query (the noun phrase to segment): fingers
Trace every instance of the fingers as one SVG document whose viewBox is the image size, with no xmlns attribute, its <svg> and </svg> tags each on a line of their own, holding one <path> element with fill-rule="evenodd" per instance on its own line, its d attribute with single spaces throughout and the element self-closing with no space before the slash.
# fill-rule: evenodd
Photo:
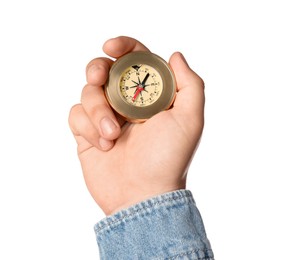
<svg viewBox="0 0 295 260">
<path fill-rule="evenodd" d="M 104 94 L 103 87 L 107 80 L 109 71 L 113 63 L 112 59 L 104 58 L 96 58 L 87 65 L 86 72 L 86 76 L 88 84 L 84 87 L 81 97 L 81 103 L 86 114 L 93 125 L 97 129 L 99 136 L 107 140 L 115 140 L 120 135 L 120 127 L 124 122 L 116 117 L 114 114 L 107 101 Z M 103 50 L 109 55 L 113 57 L 118 57 L 132 51 L 148 51 L 148 49 L 142 44 L 133 38 L 121 36 L 107 41 L 104 45 Z"/>
<path fill-rule="evenodd" d="M 188 125 L 192 125 L 194 129 L 197 125 L 200 129 L 203 127 L 204 115 L 204 105 L 205 101 L 204 90 L 204 83 L 202 79 L 192 70 L 190 68 L 182 54 L 176 51 L 171 57 L 169 63 L 173 70 L 175 75 L 178 90 L 177 94 L 172 111 L 178 120 L 180 120 L 182 124 Z"/>
<path fill-rule="evenodd" d="M 86 75 L 87 83 L 82 92 L 81 99 L 81 104 L 76 105 L 71 109 L 69 119 L 70 127 L 79 145 L 79 149 L 83 150 L 93 146 L 101 150 L 108 150 L 112 148 L 114 144 L 114 140 L 119 137 L 122 125 L 123 125 L 125 121 L 115 115 L 109 105 L 105 97 L 103 87 L 107 80 L 109 71 L 113 63 L 112 59 L 106 58 L 96 58 L 89 63 L 86 68 Z M 131 51 L 149 51 L 143 44 L 132 38 L 121 36 L 107 41 L 104 45 L 103 48 L 106 54 L 114 58 L 117 58 Z"/>
<path fill-rule="evenodd" d="M 79 147 L 79 154 L 86 150 L 92 147 L 95 147 L 101 150 L 110 150 L 113 146 L 113 140 L 107 140 L 100 136 L 100 135 L 96 128 L 89 119 L 86 113 L 81 104 L 79 104 L 72 107 L 70 112 L 69 119 L 69 124 L 72 131 L 75 137 Z"/>
<path fill-rule="evenodd" d="M 105 97 L 103 87 L 108 77 L 109 68 L 112 64 L 112 61 L 106 58 L 97 58 L 89 63 L 86 70 L 87 79 L 88 83 L 83 89 L 81 97 L 81 103 L 88 117 L 94 126 L 98 131 L 101 137 L 108 140 L 114 140 L 119 136 L 120 132 L 120 126 L 118 122 L 116 117 L 110 107 Z"/>
<path fill-rule="evenodd" d="M 103 87 L 98 87 L 94 85 L 87 84 L 84 88 L 82 92 L 81 103 L 85 112 L 92 123 L 102 137 L 109 140 L 114 140 L 119 136 L 120 132 L 120 126 L 113 112 L 109 106 L 104 95 Z"/>
<path fill-rule="evenodd" d="M 69 121 L 70 122 L 70 126 L 74 134 L 79 145 L 79 149 L 85 150 L 85 146 L 93 146 L 101 150 L 108 150 L 112 148 L 114 144 L 114 140 L 120 135 L 120 125 L 117 120 L 117 119 L 112 110 L 109 106 L 104 94 L 103 86 L 107 80 L 109 70 L 113 62 L 107 58 L 98 58 L 91 61 L 86 68 L 86 76 L 88 84 L 83 88 L 81 96 L 81 104 L 74 106 L 71 110 Z"/>
<path fill-rule="evenodd" d="M 107 80 L 108 76 L 109 70 L 113 63 L 113 61 L 107 58 L 96 58 L 89 62 L 89 63 L 86 68 L 86 77 L 87 83 L 92 85 L 101 86 L 105 84 Z"/>
<path fill-rule="evenodd" d="M 107 41 L 105 43 L 103 47 L 104 52 L 108 55 L 114 58 L 118 58 L 129 52 L 136 51 L 149 51 L 149 49 L 141 43 L 133 38 L 124 36 L 119 36 L 121 37 L 114 38 Z"/>
<path fill-rule="evenodd" d="M 115 38 L 111 39 L 105 42 L 103 49 L 106 54 L 112 57 L 116 58 L 120 57 L 129 52 L 136 51 L 149 51 L 148 48 L 138 41 L 129 37 L 122 36 Z M 113 63 L 112 59 L 104 58 L 96 58 L 89 63 L 86 68 L 86 72 L 87 82 L 90 84 L 100 86 L 104 85 L 107 79 L 109 70 Z"/>
<path fill-rule="evenodd" d="M 96 58 L 89 63 L 86 68 L 86 75 L 87 83 L 82 92 L 81 99 L 81 104 L 74 106 L 71 110 L 69 120 L 70 125 L 81 150 L 81 146 L 85 148 L 93 146 L 101 150 L 108 150 L 112 148 L 114 144 L 114 140 L 120 136 L 121 126 L 126 122 L 115 115 L 109 105 L 105 97 L 103 87 L 107 80 L 109 71 L 113 63 L 112 59 L 106 58 Z M 121 36 L 107 41 L 104 45 L 103 48 L 106 54 L 114 58 L 117 58 L 131 51 L 149 51 L 143 44 L 132 38 Z"/>
</svg>

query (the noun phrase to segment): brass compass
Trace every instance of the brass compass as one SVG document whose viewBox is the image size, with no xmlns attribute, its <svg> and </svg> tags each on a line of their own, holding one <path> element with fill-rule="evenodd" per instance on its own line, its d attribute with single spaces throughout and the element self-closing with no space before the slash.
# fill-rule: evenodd
<svg viewBox="0 0 295 260">
<path fill-rule="evenodd" d="M 132 52 L 123 56 L 117 60 L 110 69 L 108 82 L 105 86 L 105 91 L 106 97 L 109 103 L 114 110 L 128 121 L 133 122 L 142 122 L 162 111 L 169 109 L 174 101 L 176 90 L 176 84 L 173 72 L 165 60 L 153 53 L 140 51 L 141 52 Z"/>
</svg>

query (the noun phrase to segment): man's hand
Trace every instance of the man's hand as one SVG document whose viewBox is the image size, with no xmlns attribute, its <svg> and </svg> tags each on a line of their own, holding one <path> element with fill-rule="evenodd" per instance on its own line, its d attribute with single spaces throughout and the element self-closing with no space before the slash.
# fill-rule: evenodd
<svg viewBox="0 0 295 260">
<path fill-rule="evenodd" d="M 175 190 L 185 188 L 187 171 L 201 136 L 204 120 L 204 85 L 202 79 L 189 68 L 182 54 L 174 53 L 171 57 L 169 63 L 175 74 L 177 85 L 177 94 L 173 107 L 169 110 L 161 112 L 145 122 L 140 124 L 132 124 L 126 121 L 112 111 L 105 97 L 103 87 L 107 80 L 109 70 L 113 63 L 111 59 L 105 57 L 92 60 L 86 68 L 87 83 L 82 92 L 81 103 L 73 106 L 70 112 L 69 121 L 70 126 L 78 145 L 78 153 L 87 187 L 97 203 L 107 215 L 156 195 Z M 107 41 L 103 47 L 104 52 L 111 57 L 118 58 L 131 51 L 148 51 L 147 47 L 136 40 L 128 37 L 118 37 Z"/>
</svg>

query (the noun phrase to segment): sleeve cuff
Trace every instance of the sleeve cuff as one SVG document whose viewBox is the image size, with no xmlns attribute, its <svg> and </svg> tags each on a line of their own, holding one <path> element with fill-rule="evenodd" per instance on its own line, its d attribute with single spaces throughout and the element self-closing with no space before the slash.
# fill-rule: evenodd
<svg viewBox="0 0 295 260">
<path fill-rule="evenodd" d="M 95 231 L 101 259 L 118 259 L 122 260 L 127 259 L 192 259 L 212 260 L 214 259 L 209 240 L 207 238 L 203 222 L 200 214 L 195 204 L 192 194 L 189 190 L 179 190 L 163 194 L 139 203 L 127 209 L 121 211 L 98 222 L 95 226 Z"/>
</svg>

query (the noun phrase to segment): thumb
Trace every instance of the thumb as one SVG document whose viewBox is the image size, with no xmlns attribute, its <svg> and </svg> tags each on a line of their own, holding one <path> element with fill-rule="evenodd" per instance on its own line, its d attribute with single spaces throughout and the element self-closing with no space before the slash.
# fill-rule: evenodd
<svg viewBox="0 0 295 260">
<path fill-rule="evenodd" d="M 173 108 L 172 107 L 171 111 L 177 119 L 184 125 L 189 125 L 193 127 L 195 131 L 197 126 L 202 131 L 204 120 L 204 106 L 205 102 L 204 87 L 204 83 L 200 76 L 191 69 L 186 61 L 184 57 L 180 52 L 175 52 L 171 57 L 169 63 L 175 75 L 177 86 L 177 93 Z"/>
</svg>

